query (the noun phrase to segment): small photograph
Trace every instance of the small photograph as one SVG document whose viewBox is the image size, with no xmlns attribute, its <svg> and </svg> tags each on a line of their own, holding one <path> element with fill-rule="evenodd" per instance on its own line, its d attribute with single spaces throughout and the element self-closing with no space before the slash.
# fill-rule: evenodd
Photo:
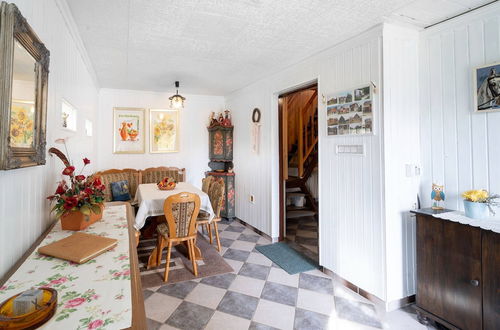
<svg viewBox="0 0 500 330">
<path fill-rule="evenodd" d="M 352 92 L 349 91 L 349 92 L 340 93 L 338 97 L 338 103 L 341 104 L 349 103 L 353 101 L 353 97 Z"/>
<path fill-rule="evenodd" d="M 338 107 L 336 106 L 332 106 L 334 107 L 327 107 L 327 115 L 329 118 L 332 114 L 333 115 L 337 114 L 338 110 Z"/>
<path fill-rule="evenodd" d="M 349 123 L 352 124 L 361 124 L 363 120 L 362 121 L 362 117 L 358 114 L 356 113 L 355 115 L 351 117 Z"/>
<path fill-rule="evenodd" d="M 361 112 L 362 110 L 362 105 L 361 105 L 358 103 L 352 103 L 350 106 L 350 112 Z"/>
<path fill-rule="evenodd" d="M 350 117 L 346 116 L 340 116 L 339 121 L 338 119 L 338 124 L 341 125 L 348 125 L 349 123 Z"/>
<path fill-rule="evenodd" d="M 338 135 L 338 126 L 328 126 L 327 133 L 329 135 Z"/>
<path fill-rule="evenodd" d="M 363 124 L 366 133 L 370 133 L 372 132 L 372 128 L 373 122 L 371 117 L 366 117 L 368 118 L 364 118 L 364 122 Z"/>
<path fill-rule="evenodd" d="M 347 105 L 343 105 L 345 106 L 340 107 L 338 112 L 340 113 L 338 114 L 348 114 L 350 111 L 350 107 Z"/>
<path fill-rule="evenodd" d="M 370 86 L 366 86 L 366 87 L 359 88 L 354 90 L 354 100 L 357 101 L 367 100 L 371 98 L 370 91 Z"/>
<path fill-rule="evenodd" d="M 363 111 L 362 109 L 363 114 L 371 114 L 372 112 L 372 103 L 370 99 L 369 101 L 365 101 L 363 104 Z"/>
<path fill-rule="evenodd" d="M 338 104 L 338 97 L 336 96 L 334 96 L 330 98 L 327 101 L 327 106 L 334 105 Z"/>
<path fill-rule="evenodd" d="M 336 117 L 331 117 L 333 118 L 328 118 L 327 122 L 327 126 L 338 125 L 339 119 Z"/>
<path fill-rule="evenodd" d="M 360 135 L 365 133 L 365 131 L 362 125 L 360 124 L 352 124 L 348 127 L 350 128 L 350 134 Z"/>
<path fill-rule="evenodd" d="M 338 128 L 338 135 L 346 135 L 350 134 L 350 130 L 349 125 L 339 125 Z"/>
</svg>

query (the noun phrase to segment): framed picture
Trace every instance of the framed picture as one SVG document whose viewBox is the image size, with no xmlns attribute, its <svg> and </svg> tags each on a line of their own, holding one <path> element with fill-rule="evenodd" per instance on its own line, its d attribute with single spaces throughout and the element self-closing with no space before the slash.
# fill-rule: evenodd
<svg viewBox="0 0 500 330">
<path fill-rule="evenodd" d="M 139 108 L 121 108 L 115 107 L 113 110 L 113 153 L 118 154 L 136 154 L 145 153 L 145 109 Z"/>
<path fill-rule="evenodd" d="M 496 63 L 490 64 L 474 68 L 473 73 L 473 84 L 474 92 L 473 96 L 474 100 L 474 112 L 489 112 L 500 111 L 500 62 Z"/>
<path fill-rule="evenodd" d="M 160 153 L 179 152 L 179 111 L 174 109 L 173 110 L 159 109 L 150 109 L 149 115 L 150 117 L 150 153 Z"/>
<path fill-rule="evenodd" d="M 327 131 L 327 136 L 358 135 L 362 135 L 373 134 L 372 90 L 370 83 L 358 88 L 332 94 L 327 97 L 327 113 L 326 117 Z"/>
<path fill-rule="evenodd" d="M 0 126 L 0 170 L 7 170 L 42 165 L 46 164 L 46 136 L 48 81 L 50 53 L 22 15 L 16 5 L 3 2 L 0 5 L 0 16 L 3 24 L 0 30 L 0 56 L 2 63 L 0 67 Z"/>
</svg>

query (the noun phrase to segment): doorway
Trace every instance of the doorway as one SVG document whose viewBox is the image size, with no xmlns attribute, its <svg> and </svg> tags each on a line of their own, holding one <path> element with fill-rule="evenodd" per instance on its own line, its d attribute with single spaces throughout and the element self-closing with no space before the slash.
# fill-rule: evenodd
<svg viewBox="0 0 500 330">
<path fill-rule="evenodd" d="M 304 87 L 279 95 L 278 100 L 279 128 L 279 182 L 280 232 L 279 240 L 287 242 L 307 256 L 317 261 L 319 252 L 318 239 L 318 212 L 319 208 L 318 191 L 318 86 L 315 82 Z"/>
</svg>

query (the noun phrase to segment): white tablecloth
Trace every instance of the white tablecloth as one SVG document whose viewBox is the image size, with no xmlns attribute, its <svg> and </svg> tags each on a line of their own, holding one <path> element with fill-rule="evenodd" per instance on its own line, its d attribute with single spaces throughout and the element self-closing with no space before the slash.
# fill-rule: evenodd
<svg viewBox="0 0 500 330">
<path fill-rule="evenodd" d="M 195 193 L 199 195 L 201 204 L 200 209 L 210 214 L 209 220 L 211 221 L 215 215 L 209 199 L 208 195 L 196 187 L 186 182 L 179 182 L 175 189 L 166 191 L 159 190 L 156 184 L 141 184 L 138 186 L 133 204 L 139 205 L 139 209 L 136 216 L 134 225 L 137 230 L 140 230 L 144 225 L 147 217 L 163 215 L 164 214 L 163 207 L 165 199 L 169 196 L 183 192 Z"/>
<path fill-rule="evenodd" d="M 34 287 L 48 287 L 57 290 L 58 296 L 58 304 L 56 314 L 40 329 L 122 329 L 131 327 L 132 304 L 131 299 L 131 280 L 129 254 L 129 244 L 128 225 L 125 205 L 105 206 L 103 218 L 80 232 L 117 239 L 118 243 L 116 247 L 83 264 L 78 264 L 40 254 L 35 250 L 4 285 L 0 287 L 0 302 L 16 294 Z M 44 246 L 69 236 L 75 232 L 62 230 L 59 221 L 39 246 Z"/>
<path fill-rule="evenodd" d="M 476 227 L 479 227 L 486 230 L 490 230 L 497 233 L 500 233 L 500 217 L 496 216 L 497 217 L 491 217 L 484 219 L 474 219 L 466 217 L 463 212 L 457 211 L 451 211 L 453 212 L 448 212 L 432 215 L 435 217 L 464 224 L 469 225 Z"/>
</svg>

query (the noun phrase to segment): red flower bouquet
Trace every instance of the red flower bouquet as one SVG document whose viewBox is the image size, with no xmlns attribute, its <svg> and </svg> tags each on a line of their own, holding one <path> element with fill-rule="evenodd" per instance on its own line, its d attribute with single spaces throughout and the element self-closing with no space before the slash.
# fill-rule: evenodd
<svg viewBox="0 0 500 330">
<path fill-rule="evenodd" d="M 90 176 L 86 177 L 82 172 L 86 165 L 90 164 L 90 160 L 86 158 L 83 159 L 84 166 L 78 175 L 75 175 L 75 167 L 71 165 L 65 155 L 56 148 L 51 148 L 48 153 L 55 154 L 62 160 L 66 167 L 62 172 L 63 175 L 68 176 L 68 181 L 64 180 L 60 182 L 54 194 L 46 198 L 55 203 L 52 209 L 55 213 L 57 217 L 63 217 L 71 212 L 78 211 L 87 216 L 91 215 L 91 213 L 100 214 L 102 210 L 102 204 L 104 200 L 104 195 L 103 191 L 105 187 L 101 182 L 99 177 Z"/>
</svg>

